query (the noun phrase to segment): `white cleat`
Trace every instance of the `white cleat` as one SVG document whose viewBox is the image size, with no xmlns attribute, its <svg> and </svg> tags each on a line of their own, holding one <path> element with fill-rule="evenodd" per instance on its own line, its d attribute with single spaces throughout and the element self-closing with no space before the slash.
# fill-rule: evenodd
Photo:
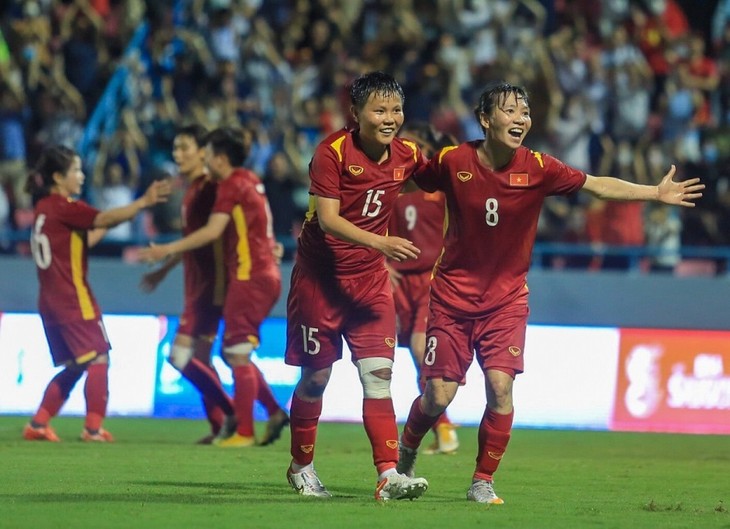
<svg viewBox="0 0 730 529">
<path fill-rule="evenodd" d="M 424 494 L 428 487 L 428 481 L 424 478 L 416 478 L 398 473 L 394 473 L 389 475 L 378 483 L 375 492 L 375 499 L 383 501 L 407 499 L 412 500 L 418 498 Z"/>
<path fill-rule="evenodd" d="M 313 468 L 296 473 L 290 467 L 287 471 L 287 479 L 293 489 L 303 496 L 326 498 L 331 498 L 331 493 L 325 487 L 320 480 L 316 472 Z"/>
</svg>

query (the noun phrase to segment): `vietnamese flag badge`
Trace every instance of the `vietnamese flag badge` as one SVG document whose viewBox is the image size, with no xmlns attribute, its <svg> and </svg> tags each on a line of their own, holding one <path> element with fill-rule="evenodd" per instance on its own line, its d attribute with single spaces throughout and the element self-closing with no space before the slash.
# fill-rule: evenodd
<svg viewBox="0 0 730 529">
<path fill-rule="evenodd" d="M 394 181 L 401 181 L 404 179 L 405 171 L 405 167 L 396 167 L 395 169 L 394 167 L 393 177 Z"/>
<path fill-rule="evenodd" d="M 509 173 L 509 183 L 510 187 L 525 187 L 529 185 L 529 177 L 528 173 Z"/>
</svg>

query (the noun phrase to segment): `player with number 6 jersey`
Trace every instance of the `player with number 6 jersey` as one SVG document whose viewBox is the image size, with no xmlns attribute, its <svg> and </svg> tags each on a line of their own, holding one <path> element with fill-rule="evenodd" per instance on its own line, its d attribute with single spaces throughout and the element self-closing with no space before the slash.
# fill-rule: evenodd
<svg viewBox="0 0 730 529">
<path fill-rule="evenodd" d="M 72 150 L 63 146 L 51 146 L 43 151 L 34 172 L 30 174 L 26 186 L 34 205 L 34 222 L 31 237 L 31 247 L 39 278 L 39 309 L 54 365 L 63 367 L 48 384 L 38 410 L 24 429 L 23 436 L 26 440 L 60 441 L 49 422 L 59 412 L 83 374 L 87 373 L 85 386 L 86 414 L 81 440 L 93 442 L 112 442 L 114 437 L 101 427 L 106 414 L 108 395 L 108 353 L 110 346 L 104 327 L 100 310 L 87 279 L 88 264 L 87 259 L 88 248 L 100 241 L 108 228 L 130 219 L 143 209 L 164 201 L 170 192 L 169 182 L 153 182 L 142 197 L 127 205 L 103 212 L 74 197 L 79 195 L 85 178 L 80 157 Z"/>
<path fill-rule="evenodd" d="M 342 130 L 327 137 L 317 147 L 310 165 L 310 205 L 300 237 L 287 306 L 288 327 L 285 363 L 303 367 L 291 404 L 291 462 L 287 475 L 290 484 L 300 494 L 318 497 L 331 496 L 313 469 L 317 428 L 322 409 L 322 397 L 330 377 L 333 363 L 342 357 L 344 339 L 348 344 L 363 387 L 363 423 L 370 442 L 377 475 L 375 498 L 381 500 L 415 498 L 424 493 L 428 485 L 425 479 L 397 474 L 398 438 L 390 387 L 395 341 L 395 314 L 392 294 L 384 257 L 399 261 L 417 257 L 419 250 L 407 239 L 387 235 L 387 228 L 393 205 L 404 184 L 424 161 L 418 145 L 395 137 L 403 122 L 403 90 L 391 75 L 373 71 L 356 79 L 350 88 L 351 112 L 358 126 L 353 130 Z"/>
</svg>

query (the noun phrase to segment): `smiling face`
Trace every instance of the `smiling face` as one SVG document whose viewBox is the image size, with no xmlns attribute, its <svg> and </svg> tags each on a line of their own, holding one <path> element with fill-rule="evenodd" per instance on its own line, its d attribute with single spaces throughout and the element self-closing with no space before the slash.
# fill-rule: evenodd
<svg viewBox="0 0 730 529">
<path fill-rule="evenodd" d="M 64 197 L 68 197 L 80 194 L 85 178 L 82 168 L 81 160 L 79 156 L 74 156 L 69 167 L 64 173 L 58 172 L 54 173 L 53 177 L 55 184 L 56 191 Z"/>
<path fill-rule="evenodd" d="M 369 146 L 377 146 L 386 147 L 393 141 L 404 121 L 403 104 L 401 97 L 397 93 L 384 94 L 376 91 L 371 93 L 364 105 L 360 108 L 353 106 L 351 111 L 360 128 L 359 136 L 362 142 Z"/>
<path fill-rule="evenodd" d="M 499 96 L 499 100 L 489 115 L 482 113 L 480 117 L 480 122 L 488 142 L 493 145 L 500 145 L 513 150 L 520 147 L 532 124 L 529 105 L 525 99 L 513 91 Z"/>
</svg>

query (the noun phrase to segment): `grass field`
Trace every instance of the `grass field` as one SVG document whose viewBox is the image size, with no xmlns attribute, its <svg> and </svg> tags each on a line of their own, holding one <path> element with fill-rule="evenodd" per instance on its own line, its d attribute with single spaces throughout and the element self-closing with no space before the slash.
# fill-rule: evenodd
<svg viewBox="0 0 730 529">
<path fill-rule="evenodd" d="M 368 444 L 361 424 L 323 424 L 319 433 L 316 464 L 320 476 L 335 497 L 330 500 L 314 500 L 297 496 L 286 483 L 289 432 L 273 446 L 242 449 L 226 449 L 192 444 L 206 430 L 200 421 L 110 418 L 105 425 L 118 437 L 114 445 L 88 445 L 76 440 L 82 426 L 82 418 L 59 418 L 53 423 L 64 442 L 58 444 L 22 441 L 19 434 L 27 417 L 0 417 L 0 529 L 202 528 L 223 529 L 306 528 L 331 529 L 428 528 L 648 528 L 730 528 L 730 438 L 717 436 L 516 430 L 496 479 L 496 489 L 506 504 L 490 508 L 465 501 L 475 455 L 476 429 L 460 428 L 461 450 L 454 456 L 420 456 L 416 473 L 429 479 L 430 488 L 421 500 L 379 504 L 373 500 L 375 477 Z"/>
</svg>

